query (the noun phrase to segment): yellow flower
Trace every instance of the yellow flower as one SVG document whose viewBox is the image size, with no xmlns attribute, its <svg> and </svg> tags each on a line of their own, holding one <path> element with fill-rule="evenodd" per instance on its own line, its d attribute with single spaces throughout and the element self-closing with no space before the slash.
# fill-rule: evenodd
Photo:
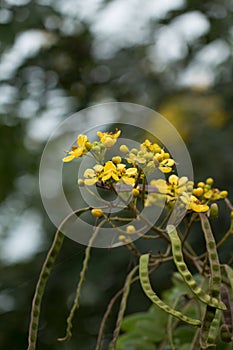
<svg viewBox="0 0 233 350">
<path fill-rule="evenodd" d="M 82 156 L 84 154 L 86 154 L 91 147 L 91 144 L 90 144 L 86 135 L 80 134 L 77 139 L 77 145 L 79 146 L 73 146 L 71 151 L 67 152 L 68 156 L 67 155 L 64 159 L 63 157 L 63 162 L 69 162 L 76 158 L 78 158 Z"/>
<path fill-rule="evenodd" d="M 158 189 L 159 192 L 163 194 L 167 194 L 168 192 L 168 186 L 165 180 L 161 179 L 157 179 L 159 180 L 151 180 L 150 185 Z"/>
<path fill-rule="evenodd" d="M 125 184 L 134 186 L 135 182 L 135 177 L 137 174 L 137 169 L 135 168 L 129 168 L 125 170 L 125 172 L 121 178 Z"/>
<path fill-rule="evenodd" d="M 160 162 L 159 169 L 161 171 L 164 173 L 168 173 L 172 171 L 172 167 L 175 163 L 175 161 L 174 160 L 169 158 L 170 159 L 164 159 L 164 160 Z"/>
<path fill-rule="evenodd" d="M 202 204 L 198 198 L 193 195 L 192 194 L 189 198 L 188 194 L 184 193 L 181 197 L 182 201 L 187 205 L 187 209 L 192 210 L 195 212 L 207 212 L 209 210 L 209 206 L 205 204 Z"/>
<path fill-rule="evenodd" d="M 208 205 L 202 204 L 198 201 L 191 201 L 189 206 L 189 210 L 190 209 L 196 212 L 207 212 L 209 209 Z"/>
<path fill-rule="evenodd" d="M 112 161 L 107 161 L 104 167 L 102 177 L 102 181 L 106 181 L 112 178 L 116 181 L 119 181 L 118 172 L 117 173 L 117 168 Z"/>
<path fill-rule="evenodd" d="M 120 130 L 116 130 L 115 134 L 111 133 L 112 132 L 107 132 L 103 133 L 99 131 L 98 130 L 97 134 L 99 137 L 101 142 L 105 147 L 109 148 L 113 146 L 116 142 L 117 138 L 120 136 L 121 132 Z"/>
<path fill-rule="evenodd" d="M 99 180 L 100 176 L 101 173 L 104 168 L 102 165 L 98 164 L 97 164 L 92 168 L 94 169 L 86 169 L 85 173 L 84 171 L 84 176 L 86 179 L 84 181 L 85 184 L 89 186 L 93 185 Z"/>
</svg>

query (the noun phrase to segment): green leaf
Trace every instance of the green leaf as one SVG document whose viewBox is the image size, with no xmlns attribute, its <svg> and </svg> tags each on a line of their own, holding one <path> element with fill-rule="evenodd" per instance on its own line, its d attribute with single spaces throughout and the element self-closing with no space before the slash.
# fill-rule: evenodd
<svg viewBox="0 0 233 350">
<path fill-rule="evenodd" d="M 134 332 L 147 339 L 153 342 L 156 342 L 161 341 L 165 333 L 165 322 L 161 324 L 160 320 L 159 318 L 155 318 L 155 315 L 151 314 L 148 312 L 146 313 L 139 313 L 132 315 L 129 316 L 125 318 L 122 324 L 122 330 L 126 332 Z"/>
<path fill-rule="evenodd" d="M 123 321 L 121 329 L 124 331 L 129 331 L 134 330 L 137 326 L 138 321 L 139 323 L 143 320 L 146 320 L 152 322 L 156 322 L 155 316 L 146 312 L 142 312 L 140 313 L 136 313 L 132 315 L 126 316 Z"/>
<path fill-rule="evenodd" d="M 130 332 L 132 333 L 121 335 L 119 338 L 117 342 L 116 350 L 156 350 L 156 349 L 155 345 L 147 341 L 148 340 L 142 337 L 142 336 L 135 332 Z"/>
</svg>

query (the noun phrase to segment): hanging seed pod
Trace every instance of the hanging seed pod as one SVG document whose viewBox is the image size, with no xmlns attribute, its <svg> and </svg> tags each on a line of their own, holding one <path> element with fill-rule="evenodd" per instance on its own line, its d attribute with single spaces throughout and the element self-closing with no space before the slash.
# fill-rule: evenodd
<svg viewBox="0 0 233 350">
<path fill-rule="evenodd" d="M 222 312 L 223 314 L 224 323 L 221 328 L 221 337 L 224 342 L 229 342 L 232 340 L 233 334 L 233 320 L 231 306 L 229 292 L 226 286 L 222 284 L 221 289 L 221 296 L 223 301 L 227 307 L 227 310 L 226 310 Z"/>
<path fill-rule="evenodd" d="M 209 295 L 205 293 L 205 291 L 201 289 L 201 287 L 197 284 L 192 275 L 188 269 L 183 257 L 182 246 L 180 239 L 174 226 L 172 225 L 168 225 L 167 227 L 167 231 L 171 241 L 172 246 L 173 258 L 177 268 L 183 279 L 192 292 L 192 293 L 196 295 L 198 299 L 204 303 L 210 305 L 208 306 L 215 307 L 221 309 L 226 309 L 225 305 L 216 298 Z"/>
<path fill-rule="evenodd" d="M 152 289 L 149 278 L 148 268 L 149 258 L 149 254 L 145 254 L 140 257 L 139 273 L 140 271 L 140 279 L 141 285 L 145 293 L 150 300 L 156 305 L 167 313 L 181 320 L 182 321 L 194 326 L 201 326 L 201 321 L 196 319 L 193 319 L 172 308 L 161 300 Z"/>
<path fill-rule="evenodd" d="M 216 349 L 216 337 L 218 333 L 220 318 L 220 313 L 215 311 L 217 309 L 212 307 L 208 305 L 207 304 L 205 313 L 200 332 L 200 341 L 201 349 Z"/>
<path fill-rule="evenodd" d="M 205 214 L 200 214 L 202 228 L 204 235 L 206 243 L 206 250 L 207 250 L 210 267 L 210 294 L 214 297 L 218 299 L 220 298 L 221 280 L 221 276 L 220 265 L 215 241 L 208 218 Z"/>
</svg>

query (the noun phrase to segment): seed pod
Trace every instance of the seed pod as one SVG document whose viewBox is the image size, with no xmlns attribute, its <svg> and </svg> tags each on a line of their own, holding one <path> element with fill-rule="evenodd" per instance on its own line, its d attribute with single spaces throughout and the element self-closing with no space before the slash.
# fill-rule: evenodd
<svg viewBox="0 0 233 350">
<path fill-rule="evenodd" d="M 210 292 L 211 296 L 212 296 L 219 300 L 220 299 L 221 279 L 220 263 L 219 262 L 217 250 L 215 241 L 208 218 L 205 214 L 200 214 L 202 228 L 206 242 L 206 250 L 207 250 L 210 267 Z M 226 307 L 222 309 L 226 309 Z"/>
<path fill-rule="evenodd" d="M 218 332 L 219 326 L 219 313 L 216 314 L 216 308 L 210 307 L 212 306 L 207 305 L 206 308 L 205 314 L 202 323 L 200 334 L 200 341 L 201 349 L 213 348 L 214 350 L 216 347 L 215 340 Z"/>
<path fill-rule="evenodd" d="M 181 242 L 176 230 L 174 226 L 172 225 L 168 225 L 167 227 L 167 231 L 169 236 L 171 240 L 173 256 L 173 258 L 177 268 L 183 279 L 192 292 L 196 295 L 199 300 L 208 305 L 214 307 L 221 309 L 226 309 L 225 305 L 216 298 L 206 294 L 196 282 L 188 269 L 186 264 L 184 261 Z"/>
<path fill-rule="evenodd" d="M 145 254 L 140 257 L 140 263 L 139 267 L 140 279 L 141 285 L 145 293 L 150 300 L 156 305 L 167 313 L 181 320 L 182 321 L 194 326 L 201 326 L 201 321 L 196 319 L 193 319 L 172 308 L 161 300 L 152 289 L 149 278 L 148 268 L 149 258 L 149 254 Z"/>
<path fill-rule="evenodd" d="M 227 342 L 225 343 L 230 343 L 232 341 L 231 334 L 231 333 L 227 325 L 226 324 L 222 324 L 221 328 L 220 329 L 220 334 L 222 341 Z"/>
<path fill-rule="evenodd" d="M 221 296 L 223 301 L 227 307 L 227 310 L 223 311 L 223 315 L 224 323 L 222 326 L 225 326 L 221 328 L 221 336 L 222 340 L 226 342 L 231 341 L 231 339 L 231 338 L 233 335 L 233 320 L 231 307 L 230 298 L 228 290 L 225 285 L 222 284 L 221 289 Z M 230 339 L 230 340 L 226 340 L 229 339 Z"/>
</svg>

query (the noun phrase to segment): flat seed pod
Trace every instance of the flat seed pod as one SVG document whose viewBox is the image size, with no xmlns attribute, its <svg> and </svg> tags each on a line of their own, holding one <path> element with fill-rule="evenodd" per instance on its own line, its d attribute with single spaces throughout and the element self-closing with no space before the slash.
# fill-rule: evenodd
<svg viewBox="0 0 233 350">
<path fill-rule="evenodd" d="M 173 258 L 177 268 L 184 281 L 190 289 L 192 293 L 196 295 L 199 300 L 208 305 L 212 307 L 215 307 L 221 309 L 226 309 L 225 305 L 220 301 L 216 298 L 209 295 L 199 286 L 198 285 L 194 279 L 185 262 L 183 257 L 182 246 L 180 239 L 174 226 L 172 225 L 168 225 L 167 227 L 167 231 L 171 241 L 172 246 Z"/>
<path fill-rule="evenodd" d="M 194 326 L 201 326 L 201 321 L 196 319 L 193 319 L 172 308 L 161 300 L 156 294 L 153 290 L 150 283 L 148 269 L 149 258 L 149 254 L 145 254 L 140 257 L 140 259 L 139 272 L 141 285 L 145 293 L 150 300 L 161 309 L 184 322 Z"/>
<path fill-rule="evenodd" d="M 220 298 L 221 280 L 221 276 L 220 265 L 215 241 L 208 218 L 205 214 L 200 214 L 202 228 L 206 242 L 206 248 L 207 250 L 210 267 L 210 294 L 214 297 L 218 299 Z"/>
</svg>

